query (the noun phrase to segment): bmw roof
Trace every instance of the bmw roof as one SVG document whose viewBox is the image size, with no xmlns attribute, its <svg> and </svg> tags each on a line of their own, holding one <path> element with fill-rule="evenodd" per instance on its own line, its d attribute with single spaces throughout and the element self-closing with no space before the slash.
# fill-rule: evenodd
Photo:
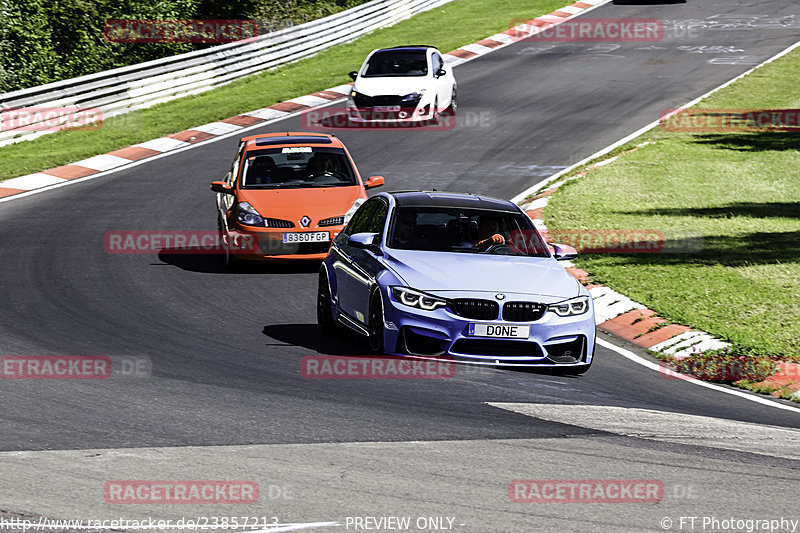
<svg viewBox="0 0 800 533">
<path fill-rule="evenodd" d="M 514 212 L 519 212 L 519 208 L 510 201 L 486 196 L 481 196 L 470 193 L 458 193 L 439 191 L 393 191 L 385 193 L 391 195 L 395 200 L 398 207 L 458 207 L 484 209 Z"/>
</svg>

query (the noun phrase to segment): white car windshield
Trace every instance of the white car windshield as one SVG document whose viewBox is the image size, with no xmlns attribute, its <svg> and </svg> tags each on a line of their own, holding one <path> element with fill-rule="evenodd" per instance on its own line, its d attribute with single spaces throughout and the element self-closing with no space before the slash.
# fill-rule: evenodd
<svg viewBox="0 0 800 533">
<path fill-rule="evenodd" d="M 367 78 L 374 77 L 426 76 L 428 73 L 428 65 L 427 56 L 425 51 L 386 51 L 382 52 L 377 52 L 371 56 L 364 72 L 363 77 Z"/>
<path fill-rule="evenodd" d="M 302 147 L 294 147 L 257 150 L 252 150 L 247 153 L 241 175 L 243 189 L 307 188 L 350 186 L 358 185 L 355 173 L 346 155 L 340 148 Z"/>
</svg>

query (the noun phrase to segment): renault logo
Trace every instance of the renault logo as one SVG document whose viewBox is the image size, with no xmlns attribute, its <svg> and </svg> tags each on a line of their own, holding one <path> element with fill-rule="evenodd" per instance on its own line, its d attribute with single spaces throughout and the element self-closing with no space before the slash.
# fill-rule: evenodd
<svg viewBox="0 0 800 533">
<path fill-rule="evenodd" d="M 310 219 L 308 216 L 303 216 L 300 220 L 300 224 L 304 227 L 308 227 L 309 224 L 311 220 Z"/>
<path fill-rule="evenodd" d="M 506 296 L 502 293 L 497 293 L 495 296 L 496 299 L 499 300 L 504 300 Z"/>
</svg>

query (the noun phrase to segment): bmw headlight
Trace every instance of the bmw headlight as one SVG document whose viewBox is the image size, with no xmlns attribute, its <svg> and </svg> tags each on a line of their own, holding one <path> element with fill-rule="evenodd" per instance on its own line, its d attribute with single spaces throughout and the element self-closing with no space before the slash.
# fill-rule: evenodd
<svg viewBox="0 0 800 533">
<path fill-rule="evenodd" d="M 350 209 L 345 213 L 344 218 L 344 225 L 348 224 L 350 220 L 355 213 L 358 209 L 366 200 L 362 198 L 358 198 L 354 203 Z"/>
<path fill-rule="evenodd" d="M 247 202 L 242 202 L 237 204 L 236 213 L 236 218 L 238 222 L 244 225 L 257 226 L 264 226 L 265 224 L 264 218 L 261 215 L 252 205 Z"/>
<path fill-rule="evenodd" d="M 588 312 L 590 304 L 588 296 L 580 296 L 558 303 L 548 305 L 548 311 L 553 312 L 559 316 L 565 317 L 569 316 L 580 315 Z"/>
<path fill-rule="evenodd" d="M 440 298 L 406 287 L 391 287 L 393 298 L 404 305 L 427 311 L 431 311 L 447 305 L 447 300 Z"/>
</svg>

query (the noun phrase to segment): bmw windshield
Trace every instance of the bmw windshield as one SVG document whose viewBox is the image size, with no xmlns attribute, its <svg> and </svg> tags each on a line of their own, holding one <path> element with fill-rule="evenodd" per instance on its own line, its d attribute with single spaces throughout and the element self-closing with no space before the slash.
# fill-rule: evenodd
<svg viewBox="0 0 800 533">
<path fill-rule="evenodd" d="M 298 146 L 283 148 L 252 150 L 246 154 L 241 176 L 242 189 L 249 189 L 321 188 L 326 187 L 354 186 L 358 184 L 355 172 L 345 152 L 339 148 Z"/>
<path fill-rule="evenodd" d="M 394 212 L 388 245 L 392 249 L 470 253 L 484 253 L 502 255 L 514 255 L 536 257 L 550 257 L 549 249 L 532 224 L 529 218 L 521 213 L 452 207 L 398 207 Z"/>
</svg>

